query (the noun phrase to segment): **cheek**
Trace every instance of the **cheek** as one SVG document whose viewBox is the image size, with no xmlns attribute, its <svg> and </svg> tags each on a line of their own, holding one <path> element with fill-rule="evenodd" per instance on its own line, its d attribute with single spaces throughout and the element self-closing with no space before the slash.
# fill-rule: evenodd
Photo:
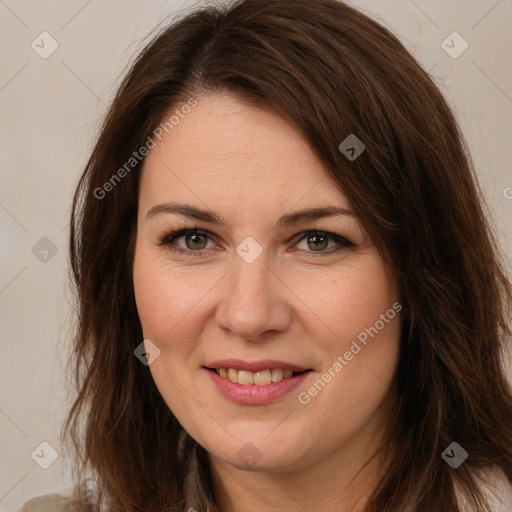
<svg viewBox="0 0 512 512">
<path fill-rule="evenodd" d="M 192 338 L 200 332 L 203 327 L 197 317 L 201 317 L 202 301 L 207 290 L 211 289 L 217 281 L 207 272 L 200 273 L 198 268 L 185 270 L 171 267 L 163 258 L 147 255 L 140 251 L 136 256 L 134 264 L 134 286 L 136 303 L 145 338 L 153 339 L 163 349 L 173 339 L 179 337 L 182 342 L 178 345 L 182 347 L 187 338 Z"/>
<path fill-rule="evenodd" d="M 300 316 L 309 324 L 308 328 L 318 341 L 319 346 L 327 350 L 345 351 L 349 347 L 352 340 L 379 321 L 399 298 L 396 287 L 387 276 L 383 262 L 377 254 L 369 254 L 361 257 L 357 265 L 334 269 L 328 269 L 325 273 L 317 274 L 310 279 L 304 276 L 296 280 L 293 290 L 305 306 Z M 393 317 L 396 315 L 391 311 Z"/>
<path fill-rule="evenodd" d="M 187 276 L 181 271 L 170 267 L 164 257 L 155 257 L 154 253 L 142 249 L 135 253 L 133 276 L 136 305 L 145 338 L 155 343 L 160 350 L 160 354 L 149 367 L 154 381 L 162 397 L 176 416 L 186 421 L 195 414 L 194 410 L 201 399 L 192 392 L 196 400 L 183 400 L 183 385 L 190 380 L 195 368 L 192 360 L 200 335 L 204 328 L 201 318 L 207 318 L 201 311 L 203 298 L 209 278 L 197 271 L 195 275 L 189 270 Z"/>
<path fill-rule="evenodd" d="M 315 380 L 300 390 L 299 402 L 304 405 L 309 414 L 325 418 L 333 436 L 337 439 L 340 429 L 355 430 L 365 423 L 382 401 L 387 392 L 397 366 L 399 354 L 401 325 L 399 296 L 396 287 L 387 275 L 380 257 L 368 256 L 358 268 L 345 268 L 333 277 L 333 273 L 316 280 L 314 289 L 309 283 L 303 283 L 303 288 L 295 290 L 299 297 L 309 297 L 306 302 L 311 313 L 309 323 L 305 326 L 314 341 L 315 348 L 322 352 L 322 367 Z"/>
</svg>

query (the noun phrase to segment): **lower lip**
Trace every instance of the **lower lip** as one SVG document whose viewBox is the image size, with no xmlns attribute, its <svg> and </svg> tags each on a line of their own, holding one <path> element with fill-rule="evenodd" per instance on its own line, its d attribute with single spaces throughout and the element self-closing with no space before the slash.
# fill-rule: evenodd
<svg viewBox="0 0 512 512">
<path fill-rule="evenodd" d="M 290 392 L 299 386 L 311 372 L 307 371 L 301 373 L 295 376 L 283 379 L 277 382 L 264 385 L 245 385 L 231 382 L 229 379 L 222 377 L 214 371 L 206 369 L 205 370 L 216 385 L 221 394 L 233 401 L 240 404 L 253 405 L 261 405 L 269 403 Z"/>
</svg>

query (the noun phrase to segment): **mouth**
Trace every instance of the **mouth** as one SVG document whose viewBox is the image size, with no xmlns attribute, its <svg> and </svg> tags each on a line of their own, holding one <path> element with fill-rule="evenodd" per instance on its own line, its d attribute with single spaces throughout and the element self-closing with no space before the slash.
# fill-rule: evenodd
<svg viewBox="0 0 512 512">
<path fill-rule="evenodd" d="M 314 370 L 300 367 L 277 361 L 263 361 L 255 363 L 248 363 L 237 360 L 226 360 L 216 363 L 211 363 L 201 368 L 208 375 L 218 392 L 230 401 L 242 405 L 248 405 L 252 406 L 268 404 L 290 393 L 303 383 Z"/>
<path fill-rule="evenodd" d="M 314 370 L 308 369 L 300 371 L 293 371 L 292 369 L 274 368 L 268 368 L 258 371 L 243 370 L 238 368 L 226 367 L 215 368 L 213 367 L 203 367 L 206 369 L 215 373 L 222 378 L 236 384 L 247 385 L 252 385 L 263 386 L 279 382 L 283 380 L 292 378 Z"/>
</svg>

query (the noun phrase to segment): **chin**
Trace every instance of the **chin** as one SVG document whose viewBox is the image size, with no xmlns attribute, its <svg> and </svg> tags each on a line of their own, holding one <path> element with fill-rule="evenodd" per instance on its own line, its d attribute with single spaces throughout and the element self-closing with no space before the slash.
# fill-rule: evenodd
<svg viewBox="0 0 512 512">
<path fill-rule="evenodd" d="M 246 441 L 232 440 L 228 445 L 218 446 L 212 445 L 206 447 L 207 451 L 213 456 L 232 466 L 242 470 L 259 471 L 267 471 L 278 472 L 292 468 L 298 469 L 306 455 L 306 448 L 304 445 L 304 439 L 299 436 L 296 438 L 291 437 L 285 433 L 285 438 L 269 438 L 267 432 L 267 438 L 254 435 L 248 437 Z"/>
</svg>

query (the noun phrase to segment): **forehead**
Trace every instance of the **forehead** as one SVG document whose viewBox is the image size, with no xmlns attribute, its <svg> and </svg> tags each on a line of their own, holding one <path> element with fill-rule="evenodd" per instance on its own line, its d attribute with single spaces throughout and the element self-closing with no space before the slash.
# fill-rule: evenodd
<svg viewBox="0 0 512 512">
<path fill-rule="evenodd" d="M 197 105 L 179 117 L 179 121 L 165 133 L 145 158 L 141 184 L 141 201 L 151 203 L 177 198 L 190 198 L 225 207 L 257 204 L 262 207 L 278 204 L 291 208 L 300 201 L 303 206 L 317 205 L 319 200 L 348 207 L 347 199 L 332 185 L 324 167 L 305 140 L 295 128 L 275 112 L 249 105 L 224 92 L 197 98 Z M 167 120 L 181 106 L 177 105 L 162 119 Z"/>
</svg>

